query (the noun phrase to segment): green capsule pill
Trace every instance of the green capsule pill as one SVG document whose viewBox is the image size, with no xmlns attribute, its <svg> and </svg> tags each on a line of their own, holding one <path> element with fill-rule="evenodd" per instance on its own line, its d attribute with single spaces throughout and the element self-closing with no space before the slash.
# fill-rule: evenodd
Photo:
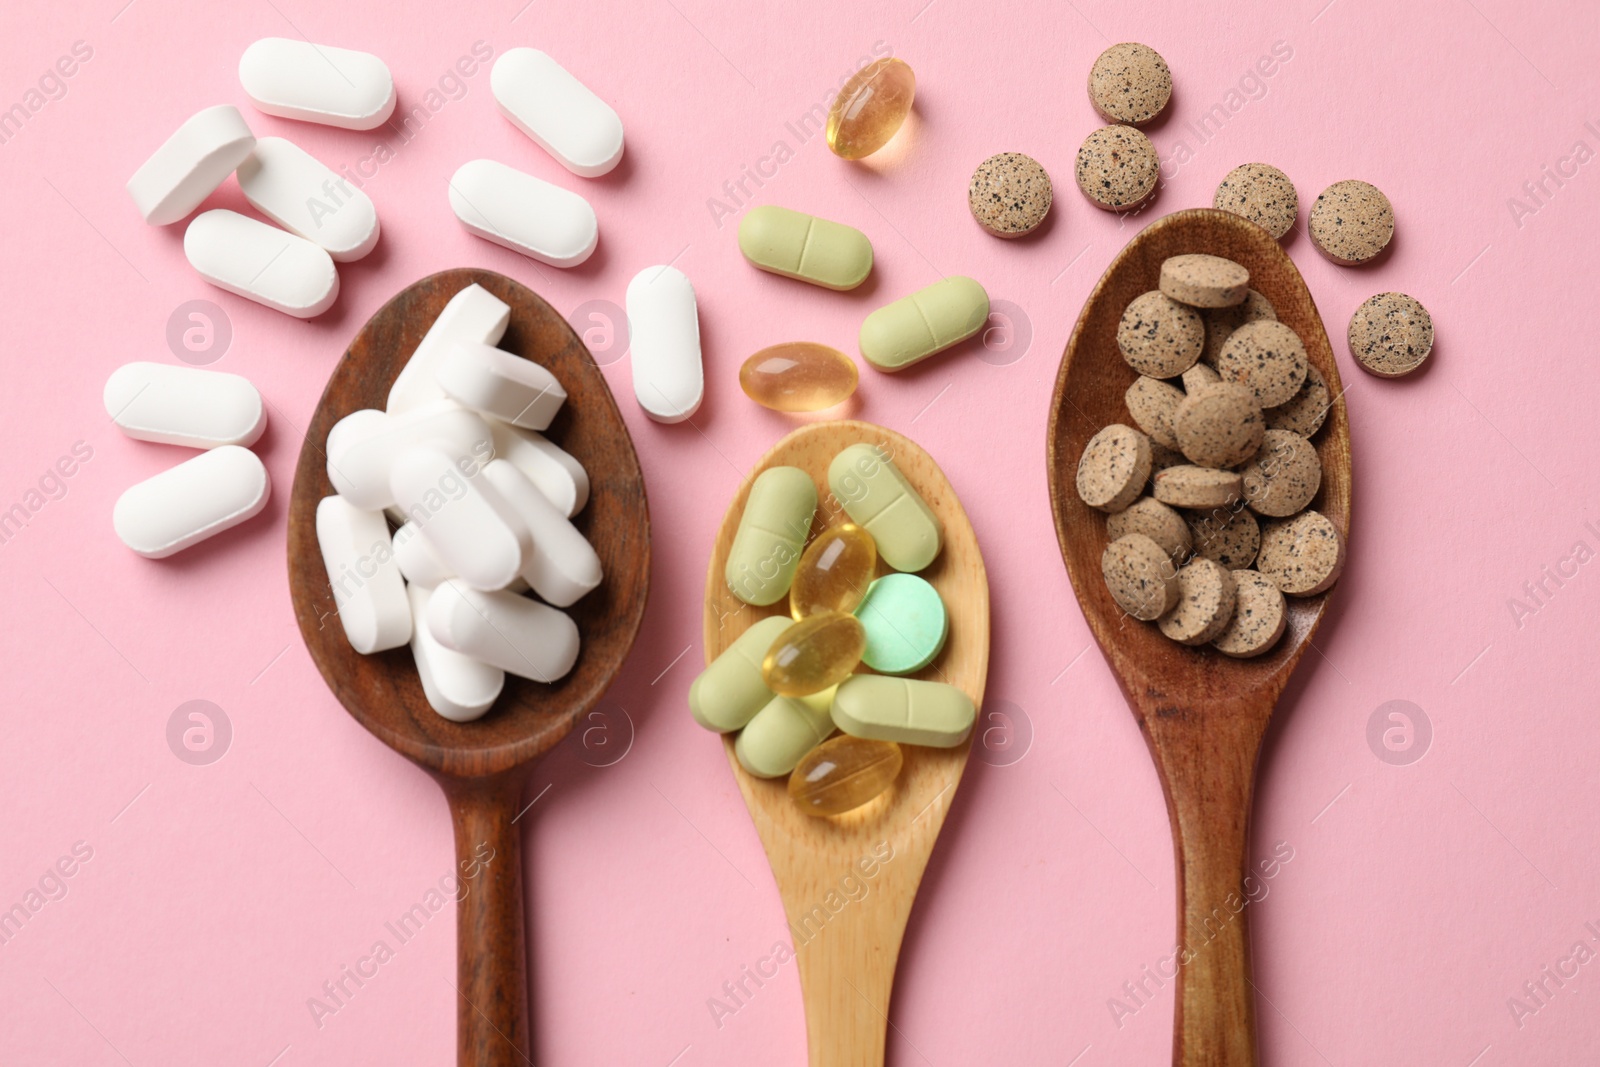
<svg viewBox="0 0 1600 1067">
<path fill-rule="evenodd" d="M 966 276 L 952 276 L 870 313 L 860 328 L 859 345 L 862 356 L 877 369 L 888 372 L 899 371 L 977 334 L 987 323 L 990 308 L 988 295 L 979 283 Z"/>
<path fill-rule="evenodd" d="M 880 674 L 905 675 L 921 670 L 933 661 L 944 647 L 948 634 L 948 615 L 938 591 L 925 580 L 913 574 L 888 574 L 872 582 L 855 613 L 865 629 L 866 644 L 860 661 Z"/>
<path fill-rule="evenodd" d="M 975 721 L 976 710 L 972 701 L 964 691 L 948 684 L 878 675 L 856 675 L 840 685 L 835 695 L 831 713 L 834 725 L 845 732 L 858 737 L 943 748 L 953 747 L 966 740 Z"/>
<path fill-rule="evenodd" d="M 829 488 L 854 523 L 863 527 L 873 536 L 880 558 L 896 571 L 913 572 L 924 569 L 937 557 L 942 545 L 941 521 L 883 450 L 870 443 L 859 443 L 842 450 L 829 465 Z"/>
<path fill-rule="evenodd" d="M 706 729 L 724 733 L 743 728 L 774 696 L 762 678 L 762 661 L 771 645 L 793 622 L 785 616 L 771 616 L 753 624 L 719 655 L 692 683 L 688 696 L 691 713 L 696 721 Z"/>
<path fill-rule="evenodd" d="M 776 696 L 764 706 L 741 732 L 735 744 L 736 757 L 747 772 L 758 777 L 773 778 L 789 774 L 806 754 L 829 736 L 834 728 L 829 709 L 836 690 L 830 689 L 805 697 Z"/>
<path fill-rule="evenodd" d="M 752 265 L 766 271 L 834 290 L 849 290 L 859 285 L 871 271 L 873 260 L 872 246 L 864 233 L 852 227 L 774 205 L 752 208 L 740 222 L 738 237 L 741 252 Z"/>
<path fill-rule="evenodd" d="M 796 467 L 771 467 L 756 478 L 751 488 L 725 565 L 725 580 L 732 594 L 755 607 L 773 604 L 787 594 L 808 535 L 817 504 L 817 489 L 809 474 Z"/>
</svg>

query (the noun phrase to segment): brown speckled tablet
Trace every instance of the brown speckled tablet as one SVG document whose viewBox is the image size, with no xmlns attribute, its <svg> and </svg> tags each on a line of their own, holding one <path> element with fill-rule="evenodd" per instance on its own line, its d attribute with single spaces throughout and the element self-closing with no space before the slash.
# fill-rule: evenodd
<svg viewBox="0 0 1600 1067">
<path fill-rule="evenodd" d="M 1109 121 L 1139 126 L 1155 119 L 1169 102 L 1173 87 L 1172 76 L 1166 63 L 1156 51 L 1143 44 L 1125 42 L 1112 45 L 1100 54 L 1091 68 L 1088 85 L 1090 99 L 1097 112 Z"/>
<path fill-rule="evenodd" d="M 1191 396 L 1209 386 L 1217 384 L 1220 380 L 1219 376 L 1213 368 L 1202 362 L 1198 362 L 1183 373 L 1181 378 L 1184 391 Z"/>
<path fill-rule="evenodd" d="M 1125 404 L 1135 424 L 1155 442 L 1170 447 L 1179 447 L 1173 428 L 1173 416 L 1186 397 L 1183 391 L 1165 381 L 1142 375 L 1125 392 Z"/>
<path fill-rule="evenodd" d="M 1185 645 L 1200 645 L 1212 641 L 1226 629 L 1234 610 L 1236 598 L 1236 586 L 1232 573 L 1220 565 L 1208 559 L 1195 559 L 1178 572 L 1179 599 L 1175 607 L 1158 621 L 1162 634 Z"/>
<path fill-rule="evenodd" d="M 1263 531 L 1256 569 L 1274 582 L 1283 593 L 1294 596 L 1310 596 L 1323 592 L 1335 583 L 1344 566 L 1346 554 L 1344 541 L 1331 520 L 1316 511 L 1306 511 L 1292 518 L 1267 524 Z"/>
<path fill-rule="evenodd" d="M 1266 517 L 1286 517 L 1296 514 L 1309 505 L 1320 487 L 1322 474 L 1320 458 L 1311 442 L 1301 435 L 1281 429 L 1267 430 L 1260 452 L 1242 471 L 1244 498 L 1253 511 Z"/>
<path fill-rule="evenodd" d="M 1120 608 L 1131 617 L 1145 621 L 1152 621 L 1167 613 L 1177 602 L 1179 587 L 1173 563 L 1166 551 L 1150 537 L 1139 533 L 1130 533 L 1108 544 L 1102 555 L 1102 573 L 1108 589 Z"/>
<path fill-rule="evenodd" d="M 1146 495 L 1126 509 L 1107 518 L 1107 532 L 1113 540 L 1135 533 L 1142 534 L 1157 542 L 1174 562 L 1184 559 L 1192 550 L 1192 538 L 1189 524 L 1178 511 Z"/>
<path fill-rule="evenodd" d="M 1078 186 L 1091 203 L 1105 210 L 1119 212 L 1135 210 L 1150 200 L 1156 191 L 1159 174 L 1159 156 L 1145 134 L 1129 126 L 1115 125 L 1094 130 L 1083 142 L 1077 154 L 1075 175 Z"/>
<path fill-rule="evenodd" d="M 1112 424 L 1099 431 L 1086 446 L 1079 463 L 1076 478 L 1077 489 L 1081 499 L 1090 506 L 1109 513 L 1121 511 L 1134 502 L 1142 493 L 1151 471 L 1150 441 L 1143 433 L 1121 424 Z"/>
<path fill-rule="evenodd" d="M 1234 570 L 1233 575 L 1236 587 L 1236 601 L 1233 615 L 1228 625 L 1212 642 L 1212 646 L 1227 655 L 1236 658 L 1249 658 L 1263 654 L 1278 642 L 1286 628 L 1287 612 L 1283 594 L 1271 580 L 1253 570 Z"/>
<path fill-rule="evenodd" d="M 1190 530 L 1192 550 L 1196 555 L 1216 562 L 1230 570 L 1238 570 L 1250 566 L 1256 559 L 1260 543 L 1260 526 L 1254 515 L 1245 508 L 1234 506 L 1213 509 L 1206 512 L 1187 512 L 1187 524 Z"/>
<path fill-rule="evenodd" d="M 1194 307 L 1205 308 L 1231 307 L 1243 303 L 1249 292 L 1249 274 L 1246 268 L 1226 258 L 1205 254 L 1184 254 L 1166 259 L 1162 264 L 1159 277 L 1159 289 L 1172 299 Z"/>
<path fill-rule="evenodd" d="M 1180 449 L 1191 462 L 1201 467 L 1220 468 L 1234 467 L 1249 460 L 1261 446 L 1265 427 L 1262 411 L 1250 389 L 1242 385 L 1220 382 L 1185 398 L 1178 407 L 1173 418 L 1173 430 Z"/>
<path fill-rule="evenodd" d="M 1308 362 L 1306 379 L 1301 388 L 1290 401 L 1284 404 L 1265 409 L 1264 413 L 1268 428 L 1288 430 L 1308 438 L 1314 435 L 1322 425 L 1331 406 L 1332 399 L 1325 380 L 1316 367 Z"/>
<path fill-rule="evenodd" d="M 1203 313 L 1206 326 L 1206 340 L 1200 361 L 1214 367 L 1224 344 L 1236 329 L 1249 322 L 1277 319 L 1277 314 L 1270 301 L 1257 291 L 1250 289 L 1243 303 L 1227 308 L 1209 309 Z"/>
<path fill-rule="evenodd" d="M 1196 362 L 1204 346 L 1205 326 L 1202 317 L 1194 309 L 1172 300 L 1158 290 L 1152 290 L 1141 295 L 1129 303 L 1120 320 L 1117 333 L 1118 346 L 1126 362 L 1140 373 L 1157 378 L 1174 378 Z"/>
<path fill-rule="evenodd" d="M 1277 168 L 1263 163 L 1247 163 L 1234 169 L 1219 184 L 1214 197 L 1214 207 L 1244 217 L 1266 229 L 1275 238 L 1281 238 L 1294 226 L 1298 211 L 1298 198 L 1296 189 L 1286 174 Z"/>
<path fill-rule="evenodd" d="M 1371 261 L 1388 246 L 1394 234 L 1394 217 L 1391 204 L 1382 192 L 1368 183 L 1356 180 L 1345 180 L 1332 184 L 1318 196 L 1309 213 L 1308 232 L 1315 246 L 1330 260 L 1345 265 L 1356 265 Z"/>
<path fill-rule="evenodd" d="M 1404 293 L 1386 292 L 1371 297 L 1361 305 L 1353 315 L 1348 328 L 1349 350 L 1365 370 L 1382 377 L 1400 377 L 1418 369 L 1428 358 L 1433 347 L 1434 331 L 1430 315 L 1418 301 Z"/>
<path fill-rule="evenodd" d="M 1043 223 L 1052 206 L 1053 192 L 1049 175 L 1037 161 L 1022 153 L 1006 152 L 989 157 L 977 167 L 969 184 L 969 207 L 975 220 L 990 234 L 1003 238 L 1016 238 L 1030 233 Z"/>
<path fill-rule="evenodd" d="M 1294 397 L 1306 378 L 1308 363 L 1304 346 L 1293 329 L 1275 320 L 1262 320 L 1246 324 L 1235 331 L 1224 345 L 1218 359 L 1216 368 L 1223 382 L 1234 382 L 1249 387 L 1263 407 L 1271 407 L 1286 403 Z"/>
<path fill-rule="evenodd" d="M 1240 498 L 1242 491 L 1242 478 L 1237 472 L 1189 465 L 1177 465 L 1157 472 L 1152 483 L 1152 494 L 1157 500 L 1175 507 L 1204 509 L 1225 506 Z"/>
</svg>

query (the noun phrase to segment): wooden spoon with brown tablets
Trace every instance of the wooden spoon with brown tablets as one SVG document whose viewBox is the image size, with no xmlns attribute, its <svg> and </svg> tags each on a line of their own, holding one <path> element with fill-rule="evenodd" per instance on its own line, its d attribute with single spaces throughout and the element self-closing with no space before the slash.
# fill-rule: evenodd
<svg viewBox="0 0 1600 1067">
<path fill-rule="evenodd" d="M 763 779 L 747 774 L 734 755 L 735 734 L 725 738 L 728 759 L 773 869 L 795 948 L 806 1014 L 810 1065 L 814 1067 L 865 1067 L 883 1064 L 890 998 L 900 945 L 916 891 L 968 759 L 970 740 L 949 750 L 903 745 L 904 765 L 891 789 L 860 808 L 836 817 L 805 815 L 788 796 L 785 778 Z M 973 529 L 948 481 L 930 456 L 903 435 L 862 421 L 832 421 L 802 426 L 779 441 L 749 473 L 730 505 L 713 548 L 706 581 L 703 645 L 708 664 L 755 622 L 790 610 L 787 596 L 765 609 L 749 606 L 729 592 L 724 576 L 727 557 L 754 478 L 772 466 L 793 466 L 810 473 L 819 488 L 819 504 L 811 533 L 848 520 L 828 490 L 828 465 L 841 450 L 863 441 L 880 446 L 940 519 L 944 530 L 943 551 L 920 575 L 937 588 L 949 614 L 949 638 L 941 654 L 927 667 L 909 677 L 955 684 L 981 708 L 989 656 L 989 597 L 986 573 Z M 859 899 L 844 892 L 851 884 L 867 887 Z"/>
<path fill-rule="evenodd" d="M 1180 210 L 1150 224 L 1117 256 L 1087 300 L 1064 353 L 1053 398 L 1046 445 L 1050 493 L 1061 551 L 1081 608 L 1145 735 L 1165 793 L 1174 835 L 1180 957 L 1172 1063 L 1178 1067 L 1246 1067 L 1257 1064 L 1254 1002 L 1243 879 L 1250 869 L 1249 830 L 1258 753 L 1272 710 L 1324 614 L 1329 594 L 1289 599 L 1286 635 L 1272 651 L 1253 660 L 1235 660 L 1209 648 L 1188 648 L 1168 640 L 1153 625 L 1125 618 L 1108 591 L 1100 567 L 1108 537 L 1104 516 L 1079 500 L 1074 481 L 1078 459 L 1089 439 L 1105 425 L 1127 421 L 1123 395 L 1136 376 L 1118 351 L 1115 332 L 1127 303 L 1156 287 L 1163 261 L 1178 254 L 1205 253 L 1228 258 L 1249 270 L 1250 285 L 1274 304 L 1280 321 L 1294 328 L 1336 401 L 1315 443 L 1323 468 L 1321 489 L 1311 504 L 1348 536 L 1351 476 L 1349 432 L 1337 367 L 1317 309 L 1297 269 L 1275 240 L 1255 223 L 1219 210 Z"/>
<path fill-rule="evenodd" d="M 331 376 L 305 434 L 288 509 L 289 586 L 302 636 L 319 670 L 348 713 L 380 740 L 427 771 L 441 785 L 450 805 L 463 894 L 457 902 L 457 972 L 458 1064 L 467 1067 L 519 1067 L 533 1061 L 527 984 L 521 828 L 515 825 L 532 765 L 592 709 L 618 673 L 642 622 L 648 589 L 650 529 L 642 473 L 627 430 L 603 376 L 582 342 L 554 308 L 521 284 L 489 271 L 454 269 L 425 278 L 396 295 L 360 330 Z M 352 649 L 342 629 L 315 532 L 317 502 L 332 493 L 323 446 L 331 425 L 355 409 L 383 408 L 393 380 L 448 300 L 474 282 L 510 305 L 510 324 L 499 347 L 538 361 L 558 378 L 569 395 L 549 434 L 584 465 L 592 484 L 588 505 L 573 521 L 600 555 L 605 576 L 601 586 L 566 610 L 577 624 L 583 645 L 574 669 L 552 685 L 508 676 L 498 701 L 482 720 L 464 723 L 447 721 L 429 707 L 408 648 L 363 656 Z"/>
</svg>

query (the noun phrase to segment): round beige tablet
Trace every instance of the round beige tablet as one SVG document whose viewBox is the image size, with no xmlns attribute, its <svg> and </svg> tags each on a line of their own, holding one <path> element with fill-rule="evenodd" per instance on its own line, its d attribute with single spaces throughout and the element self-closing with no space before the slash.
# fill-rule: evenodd
<svg viewBox="0 0 1600 1067">
<path fill-rule="evenodd" d="M 1257 557 L 1261 536 L 1259 524 L 1254 515 L 1246 508 L 1226 507 L 1203 512 L 1189 512 L 1187 524 L 1190 530 L 1192 549 L 1198 556 L 1215 561 L 1231 571 L 1249 567 Z"/>
<path fill-rule="evenodd" d="M 1249 322 L 1277 319 L 1277 314 L 1270 301 L 1257 291 L 1250 289 L 1242 303 L 1227 308 L 1209 309 L 1203 315 L 1206 326 L 1206 340 L 1200 361 L 1214 367 L 1223 346 L 1235 330 Z"/>
<path fill-rule="evenodd" d="M 1203 509 L 1225 506 L 1240 498 L 1242 491 L 1242 478 L 1237 472 L 1184 464 L 1165 468 L 1156 473 L 1152 482 L 1152 494 L 1157 500 L 1175 507 Z"/>
<path fill-rule="evenodd" d="M 1244 301 L 1249 293 L 1249 274 L 1246 268 L 1228 259 L 1212 255 L 1195 253 L 1170 257 L 1162 263 L 1159 279 L 1159 289 L 1172 299 L 1194 307 L 1207 308 L 1232 307 Z"/>
<path fill-rule="evenodd" d="M 1288 430 L 1308 438 L 1314 435 L 1322 425 L 1331 406 L 1332 399 L 1325 380 L 1316 367 L 1308 362 L 1306 380 L 1291 400 L 1278 406 L 1265 409 L 1264 413 L 1268 428 Z"/>
<path fill-rule="evenodd" d="M 1152 621 L 1167 613 L 1177 602 L 1179 587 L 1173 562 L 1158 543 L 1144 534 L 1132 533 L 1119 538 L 1107 546 L 1102 555 L 1102 573 L 1112 597 L 1128 616 L 1145 621 Z"/>
<path fill-rule="evenodd" d="M 1006 152 L 989 157 L 977 167 L 969 184 L 969 207 L 974 218 L 988 233 L 1003 238 L 1017 238 L 1032 232 L 1043 223 L 1053 204 L 1053 191 L 1049 175 L 1037 161 L 1022 153 Z"/>
<path fill-rule="evenodd" d="M 1291 327 L 1274 320 L 1262 320 L 1246 324 L 1235 330 L 1223 347 L 1218 359 L 1216 368 L 1222 381 L 1244 385 L 1252 391 L 1263 408 L 1285 404 L 1294 397 L 1306 378 L 1308 363 L 1304 345 Z"/>
<path fill-rule="evenodd" d="M 1198 360 L 1205 342 L 1205 324 L 1198 312 L 1169 298 L 1158 290 L 1153 290 L 1136 297 L 1126 308 L 1118 325 L 1117 344 L 1126 362 L 1141 374 L 1156 378 L 1175 378 Z"/>
<path fill-rule="evenodd" d="M 1263 227 L 1276 239 L 1280 239 L 1294 226 L 1298 212 L 1298 195 L 1293 183 L 1283 171 L 1265 163 L 1247 163 L 1236 168 L 1223 178 L 1214 195 L 1214 207 L 1243 217 Z"/>
<path fill-rule="evenodd" d="M 1232 572 L 1211 560 L 1201 558 L 1192 561 L 1177 572 L 1179 598 L 1175 606 L 1159 620 L 1158 625 L 1162 633 L 1171 639 L 1187 645 L 1205 644 L 1219 636 L 1228 625 L 1235 607 L 1236 587 Z"/>
<path fill-rule="evenodd" d="M 1088 85 L 1090 99 L 1097 112 L 1109 121 L 1139 126 L 1155 119 L 1169 102 L 1173 87 L 1171 72 L 1162 57 L 1153 49 L 1143 44 L 1125 42 L 1112 45 L 1100 54 L 1091 68 Z"/>
<path fill-rule="evenodd" d="M 1271 580 L 1253 570 L 1235 570 L 1232 575 L 1236 585 L 1236 601 L 1233 615 L 1228 625 L 1212 642 L 1212 646 L 1232 658 L 1251 658 L 1270 650 L 1281 637 L 1286 627 L 1287 611 L 1283 594 Z"/>
<path fill-rule="evenodd" d="M 1134 533 L 1146 535 L 1160 546 L 1175 563 L 1183 559 L 1191 552 L 1192 540 L 1189 523 L 1174 509 L 1146 495 L 1126 509 L 1107 518 L 1107 530 L 1110 537 L 1115 540 Z"/>
<path fill-rule="evenodd" d="M 1173 418 L 1173 428 L 1179 448 L 1190 461 L 1199 466 L 1213 468 L 1234 467 L 1251 459 L 1261 446 L 1265 429 L 1262 411 L 1252 392 L 1246 386 L 1225 382 L 1218 383 L 1186 397 L 1179 405 Z"/>
<path fill-rule="evenodd" d="M 1320 488 L 1322 472 L 1320 459 L 1311 441 L 1296 433 L 1279 429 L 1268 429 L 1258 455 L 1241 472 L 1245 500 L 1253 511 L 1266 517 L 1286 517 L 1296 514 L 1308 506 Z"/>
<path fill-rule="evenodd" d="M 1267 524 L 1263 531 L 1256 569 L 1274 582 L 1283 593 L 1294 596 L 1311 596 L 1325 591 L 1335 583 L 1345 563 L 1346 553 L 1344 540 L 1331 520 L 1313 509 L 1288 519 Z"/>
<path fill-rule="evenodd" d="M 1119 212 L 1135 210 L 1149 201 L 1156 191 L 1159 174 L 1159 156 L 1145 134 L 1129 126 L 1115 125 L 1094 130 L 1084 141 L 1077 154 L 1075 175 L 1078 186 L 1091 203 L 1105 210 Z"/>
<path fill-rule="evenodd" d="M 1308 232 L 1314 244 L 1327 258 L 1344 265 L 1356 265 L 1371 261 L 1389 245 L 1394 233 L 1394 219 L 1392 207 L 1386 196 L 1374 186 L 1359 180 L 1345 180 L 1332 184 L 1318 196 L 1309 213 Z"/>
<path fill-rule="evenodd" d="M 1155 442 L 1171 447 L 1178 447 L 1178 442 L 1173 431 L 1173 416 L 1186 397 L 1183 391 L 1165 381 L 1142 375 L 1125 392 L 1125 404 L 1135 424 Z"/>
<path fill-rule="evenodd" d="M 1361 305 L 1353 315 L 1348 328 L 1348 340 L 1350 351 L 1365 370 L 1382 377 L 1400 377 L 1417 370 L 1428 359 L 1433 345 L 1434 331 L 1430 315 L 1418 301 L 1404 293 L 1386 292 L 1371 297 Z"/>
<path fill-rule="evenodd" d="M 1213 368 L 1202 362 L 1198 362 L 1183 373 L 1181 379 L 1185 394 L 1192 395 L 1211 385 L 1219 384 L 1220 378 Z"/>
<path fill-rule="evenodd" d="M 1109 513 L 1121 511 L 1134 502 L 1142 493 L 1151 471 L 1150 441 L 1143 433 L 1121 424 L 1112 424 L 1102 429 L 1090 440 L 1081 457 L 1076 476 L 1077 489 L 1081 499 L 1090 506 Z"/>
</svg>

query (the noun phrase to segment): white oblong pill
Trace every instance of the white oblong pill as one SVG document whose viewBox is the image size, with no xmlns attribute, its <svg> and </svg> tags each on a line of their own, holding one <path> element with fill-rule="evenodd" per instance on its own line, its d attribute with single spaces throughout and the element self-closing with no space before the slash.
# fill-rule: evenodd
<svg viewBox="0 0 1600 1067">
<path fill-rule="evenodd" d="M 486 344 L 471 342 L 458 342 L 441 364 L 434 377 L 447 395 L 469 408 L 519 427 L 534 430 L 546 430 L 568 396 L 559 381 L 544 367 L 530 360 Z"/>
<path fill-rule="evenodd" d="M 478 589 L 501 590 L 517 578 L 528 546 L 528 533 L 504 498 L 481 474 L 475 460 L 464 460 L 432 442 L 406 449 L 394 460 L 390 478 L 396 500 L 443 562 L 462 581 Z M 462 467 L 478 471 L 470 477 Z"/>
<path fill-rule="evenodd" d="M 374 248 L 379 238 L 379 222 L 374 204 L 365 194 L 294 143 L 281 138 L 263 136 L 237 170 L 238 184 L 251 205 L 278 225 L 324 248 L 336 262 L 360 260 Z"/>
<path fill-rule="evenodd" d="M 360 510 L 336 494 L 320 500 L 316 512 L 316 532 L 340 622 L 353 648 L 361 654 L 369 654 L 405 645 L 411 639 L 411 614 L 386 520 L 381 512 Z"/>
<path fill-rule="evenodd" d="M 529 598 L 506 592 L 488 592 L 473 589 L 459 579 L 451 579 L 435 589 L 428 607 L 427 626 L 432 636 L 443 646 L 517 676 L 548 683 L 564 677 L 575 664 L 580 645 L 576 624 L 562 611 Z"/>
<path fill-rule="evenodd" d="M 463 164 L 449 180 L 449 198 L 452 209 L 469 232 L 541 262 L 558 267 L 575 267 L 588 259 L 598 244 L 598 222 L 593 208 L 583 197 L 493 160 L 481 159 Z"/>
<path fill-rule="evenodd" d="M 184 237 L 184 251 L 191 265 L 213 285 L 298 318 L 312 318 L 330 308 L 339 292 L 339 275 L 329 254 L 312 242 L 255 219 L 224 209 L 214 209 L 200 214 L 189 224 Z"/>
<path fill-rule="evenodd" d="M 441 716 L 452 721 L 467 722 L 480 718 L 488 711 L 503 689 L 505 673 L 500 669 L 445 648 L 431 635 L 426 621 L 432 589 L 410 584 L 406 590 L 412 617 L 411 650 L 425 695 L 431 707 Z"/>
<path fill-rule="evenodd" d="M 442 582 L 456 576 L 443 562 L 425 537 L 421 536 L 415 523 L 407 521 L 394 532 L 392 539 L 394 558 L 402 576 L 407 583 L 432 589 Z"/>
<path fill-rule="evenodd" d="M 695 293 L 687 277 L 671 266 L 651 266 L 638 273 L 629 284 L 625 295 L 629 323 L 633 380 L 636 398 L 646 414 L 659 422 L 674 423 L 690 418 L 698 408 L 704 396 L 704 377 Z"/>
<path fill-rule="evenodd" d="M 520 573 L 535 593 L 555 607 L 567 607 L 597 587 L 603 578 L 601 561 L 592 546 L 568 519 L 539 491 L 528 477 L 506 460 L 494 460 L 485 466 L 483 474 L 500 493 L 530 532 L 530 545 Z"/>
<path fill-rule="evenodd" d="M 152 560 L 166 557 L 250 519 L 265 507 L 270 493 L 269 477 L 260 459 L 246 448 L 229 445 L 206 451 L 127 489 L 118 499 L 113 510 L 113 528 L 121 540 L 135 552 Z"/>
<path fill-rule="evenodd" d="M 536 431 L 523 430 L 497 420 L 491 420 L 489 424 L 493 437 L 494 457 L 506 459 L 523 472 L 547 499 L 569 518 L 577 514 L 587 503 L 590 493 L 590 481 L 584 468 L 576 459 Z"/>
<path fill-rule="evenodd" d="M 353 130 L 371 130 L 387 121 L 395 108 L 396 94 L 392 75 L 382 60 L 372 54 L 287 38 L 263 38 L 248 45 L 239 62 L 239 79 L 255 107 L 266 114 Z"/>
<path fill-rule="evenodd" d="M 181 220 L 202 203 L 250 153 L 256 140 L 236 107 L 221 104 L 201 111 L 183 123 L 130 178 L 125 186 L 146 223 L 163 226 Z"/>
<path fill-rule="evenodd" d="M 508 50 L 494 63 L 489 83 L 502 114 L 573 173 L 587 177 L 600 177 L 615 168 L 623 155 L 623 127 L 618 113 L 546 53 L 525 46 Z"/>
<path fill-rule="evenodd" d="M 104 406 L 113 423 L 127 436 L 140 440 L 206 449 L 229 445 L 249 446 L 259 439 L 266 425 L 265 407 L 258 389 L 241 375 L 151 362 L 132 362 L 121 366 L 108 377 L 103 393 Z"/>
<path fill-rule="evenodd" d="M 392 385 L 385 408 L 393 415 L 441 398 L 446 395 L 436 378 L 438 370 L 457 342 L 473 342 L 494 345 L 500 341 L 508 327 L 510 310 L 507 304 L 477 284 L 471 284 L 456 293 L 442 310 L 409 358 Z"/>
<path fill-rule="evenodd" d="M 348 415 L 330 428 L 325 447 L 330 482 L 338 493 L 362 510 L 382 510 L 397 504 L 389 479 L 396 456 L 411 446 L 431 441 L 456 457 L 473 457 L 477 466 L 491 458 L 494 451 L 492 430 L 480 417 L 449 400 L 441 400 L 395 416 L 373 409 L 361 409 Z"/>
</svg>

